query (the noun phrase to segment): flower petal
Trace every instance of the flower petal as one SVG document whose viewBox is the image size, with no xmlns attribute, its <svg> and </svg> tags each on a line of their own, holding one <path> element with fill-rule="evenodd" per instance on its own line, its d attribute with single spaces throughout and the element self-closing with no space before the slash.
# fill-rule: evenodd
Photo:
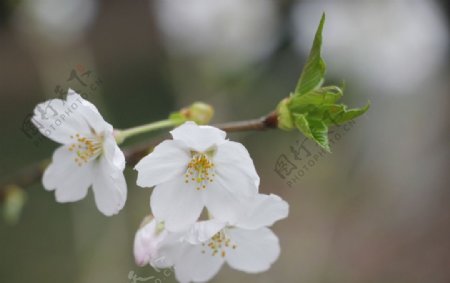
<svg viewBox="0 0 450 283">
<path fill-rule="evenodd" d="M 210 252 L 206 251 L 204 254 L 202 245 L 196 245 L 184 244 L 181 248 L 182 251 L 179 258 L 175 263 L 174 267 L 176 279 L 181 283 L 194 282 L 204 282 L 208 281 L 218 273 L 224 262 L 224 258 L 218 255 L 212 256 Z"/>
<path fill-rule="evenodd" d="M 115 139 L 112 133 L 108 134 L 106 134 L 105 138 L 104 136 L 103 147 L 103 153 L 105 158 L 107 159 L 108 163 L 117 168 L 118 170 L 123 171 L 125 167 L 125 158 L 124 154 L 120 148 L 117 144 Z"/>
<path fill-rule="evenodd" d="M 157 223 L 155 219 L 153 219 L 138 230 L 135 236 L 134 245 L 134 254 L 135 260 L 137 265 L 142 266 L 151 263 L 159 258 L 159 249 L 160 243 L 164 241 L 168 232 L 164 230 L 160 231 L 157 231 Z"/>
<path fill-rule="evenodd" d="M 123 172 L 112 165 L 108 161 L 104 156 L 101 156 L 98 161 L 99 163 L 96 167 L 93 186 L 95 201 L 99 210 L 107 216 L 115 215 L 122 209 L 126 201 L 127 195 L 127 186 Z"/>
<path fill-rule="evenodd" d="M 166 229 L 172 232 L 182 231 L 188 229 L 190 225 L 194 224 L 198 218 L 204 205 L 202 200 L 201 191 L 197 191 L 192 183 L 184 184 L 184 180 L 181 176 L 170 181 L 159 184 L 154 189 L 150 200 L 152 213 L 158 221 L 164 221 Z"/>
<path fill-rule="evenodd" d="M 196 222 L 183 237 L 183 239 L 191 244 L 200 244 L 205 242 L 212 238 L 212 237 L 226 226 L 225 222 L 215 219 L 210 219 L 212 220 L 202 221 Z"/>
<path fill-rule="evenodd" d="M 182 175 L 186 170 L 191 157 L 189 151 L 182 141 L 166 140 L 155 147 L 154 151 L 142 159 L 135 167 L 138 172 L 137 185 L 143 187 L 151 187 L 177 177 L 181 180 L 183 180 Z"/>
<path fill-rule="evenodd" d="M 226 260 L 229 265 L 235 269 L 246 272 L 253 273 L 262 272 L 268 270 L 273 262 L 274 264 L 280 253 L 280 245 L 277 237 L 269 228 L 262 228 L 255 230 L 247 230 L 236 228 L 228 230 L 231 240 L 236 244 L 236 248 L 232 251 L 228 251 L 226 255 Z"/>
<path fill-rule="evenodd" d="M 174 140 L 180 140 L 186 143 L 189 148 L 199 152 L 203 152 L 226 141 L 225 139 L 226 133 L 220 129 L 210 126 L 199 126 L 193 122 L 189 121 L 176 128 L 170 132 Z"/>
<path fill-rule="evenodd" d="M 246 210 L 248 204 L 244 201 L 248 199 L 248 196 L 240 191 L 239 190 L 242 186 L 241 180 L 230 177 L 225 180 L 221 175 L 216 173 L 217 175 L 212 183 L 208 185 L 207 189 L 203 191 L 205 205 L 213 217 L 229 224 L 233 224 L 236 223 Z"/>
<path fill-rule="evenodd" d="M 103 119 L 102 115 L 99 112 L 95 105 L 88 101 L 84 99 L 72 89 L 68 89 L 67 102 L 70 104 L 74 103 L 78 103 L 80 106 L 77 111 L 77 115 L 80 115 L 86 122 L 89 126 L 91 128 L 97 133 L 112 133 L 113 127 Z"/>
<path fill-rule="evenodd" d="M 92 169 L 93 167 L 91 163 L 84 164 L 83 166 L 78 166 L 74 160 L 74 153 L 70 152 L 67 146 L 61 146 L 53 153 L 52 163 L 48 166 L 43 175 L 43 185 L 46 190 L 56 190 L 55 194 L 57 202 L 73 202 L 82 199 L 86 196 L 88 188 L 92 183 Z"/>
<path fill-rule="evenodd" d="M 270 195 L 258 194 L 253 197 L 248 199 L 246 202 L 248 205 L 246 210 L 235 225 L 241 228 L 250 229 L 255 229 L 260 228 L 266 226 L 271 226 L 275 222 L 288 216 L 289 208 L 288 203 L 277 196 L 272 194 Z"/>
<path fill-rule="evenodd" d="M 43 135 L 59 143 L 67 144 L 72 142 L 70 136 L 75 135 L 77 133 L 89 133 L 89 126 L 80 114 L 78 110 L 81 106 L 81 101 L 71 101 L 71 103 L 60 99 L 51 99 L 36 106 L 34 110 L 34 115 L 31 121 Z"/>
<path fill-rule="evenodd" d="M 159 257 L 149 263 L 154 267 L 157 268 L 167 268 L 172 267 L 179 258 L 183 251 L 182 248 L 186 247 L 186 243 L 181 240 L 186 231 L 180 232 L 169 232 L 165 234 L 164 240 L 160 242 L 159 249 Z"/>
<path fill-rule="evenodd" d="M 254 183 L 256 186 L 250 185 L 251 186 L 240 187 L 239 190 L 248 190 L 248 194 L 256 193 L 258 189 L 259 185 L 260 179 L 256 171 L 253 161 L 250 156 L 246 148 L 242 144 L 232 141 L 228 141 L 218 146 L 216 153 L 214 157 L 214 162 L 216 166 L 218 173 L 224 176 L 233 176 L 233 178 L 238 178 L 246 181 L 250 183 Z"/>
</svg>

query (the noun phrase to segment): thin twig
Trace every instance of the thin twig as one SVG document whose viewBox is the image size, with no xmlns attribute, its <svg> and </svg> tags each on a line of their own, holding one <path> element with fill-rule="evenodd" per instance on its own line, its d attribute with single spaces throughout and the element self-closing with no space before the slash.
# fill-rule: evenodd
<svg viewBox="0 0 450 283">
<path fill-rule="evenodd" d="M 11 185 L 15 185 L 21 188 L 26 189 L 39 182 L 45 169 L 45 164 L 48 164 L 48 159 L 29 166 L 20 171 L 12 178 L 6 182 L 3 182 L 0 186 L 0 203 L 4 200 L 6 196 L 8 187 Z M 270 129 L 277 129 L 277 116 L 275 112 L 271 113 L 258 119 L 225 123 L 214 125 L 216 127 L 228 132 L 253 131 L 260 131 Z M 161 142 L 161 140 L 153 140 L 146 143 L 131 146 L 123 150 L 125 157 L 128 166 L 134 167 L 143 157 L 147 155 L 154 146 Z"/>
</svg>

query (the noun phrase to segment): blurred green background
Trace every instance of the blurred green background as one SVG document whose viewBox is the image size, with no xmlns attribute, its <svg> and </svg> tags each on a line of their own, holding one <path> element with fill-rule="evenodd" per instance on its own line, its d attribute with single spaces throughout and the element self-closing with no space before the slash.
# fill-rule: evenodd
<svg viewBox="0 0 450 283">
<path fill-rule="evenodd" d="M 282 255 L 267 273 L 250 275 L 225 268 L 210 282 L 373 282 L 450 283 L 450 202 L 449 162 L 450 158 L 449 5 L 447 1 L 418 0 L 378 1 L 163 0 L 157 1 L 81 0 L 10 0 L 0 2 L 0 178 L 7 182 L 20 170 L 30 164 L 49 157 L 57 145 L 50 141 L 27 137 L 22 130 L 24 120 L 38 102 L 59 96 L 58 90 L 70 87 L 77 89 L 98 106 L 106 120 L 118 128 L 125 128 L 164 118 L 172 111 L 199 100 L 212 104 L 216 111 L 213 123 L 253 118 L 266 114 L 294 88 L 312 41 L 312 37 L 323 10 L 327 15 L 324 36 L 324 57 L 328 65 L 327 82 L 340 84 L 344 80 L 347 88 L 342 102 L 352 106 L 361 106 L 369 99 L 372 104 L 371 110 L 353 124 L 334 129 L 332 153 L 314 158 L 320 150 L 308 140 L 304 145 L 312 155 L 296 161 L 294 151 L 304 139 L 299 133 L 275 131 L 229 134 L 230 138 L 244 144 L 250 152 L 261 178 L 261 192 L 279 194 L 290 203 L 290 216 L 273 227 L 280 239 Z M 150 190 L 135 187 L 136 173 L 127 167 L 128 203 L 118 216 L 106 218 L 97 211 L 91 192 L 85 200 L 70 204 L 56 204 L 53 193 L 45 192 L 40 183 L 27 189 L 27 202 L 18 223 L 12 225 L 0 219 L 0 282 L 132 282 L 128 277 L 130 271 L 142 278 L 156 276 L 144 282 L 174 282 L 174 278 L 134 264 L 132 249 L 134 234 L 141 220 L 149 211 Z M 292 171 L 282 176 L 275 171 L 278 158 L 290 159 Z M 83 82 L 72 77 L 74 71 Z"/>
</svg>

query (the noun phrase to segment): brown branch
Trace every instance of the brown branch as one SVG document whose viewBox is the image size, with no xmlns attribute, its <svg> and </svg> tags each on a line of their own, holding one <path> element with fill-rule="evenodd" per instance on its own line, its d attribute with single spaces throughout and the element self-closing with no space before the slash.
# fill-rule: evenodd
<svg viewBox="0 0 450 283">
<path fill-rule="evenodd" d="M 258 131 L 270 129 L 277 128 L 277 115 L 274 111 L 266 116 L 257 119 L 242 121 L 225 123 L 221 124 L 214 125 L 214 126 L 223 130 L 227 132 L 252 131 Z"/>
<path fill-rule="evenodd" d="M 30 187 L 39 182 L 45 169 L 45 164 L 48 164 L 49 160 L 45 160 L 29 166 L 18 172 L 14 177 L 0 185 L 0 203 L 4 200 L 7 194 L 8 187 L 12 184 L 25 189 Z M 232 122 L 214 125 L 216 127 L 228 132 L 253 131 L 260 131 L 270 129 L 277 129 L 277 114 L 273 112 L 258 119 L 243 121 Z M 128 165 L 133 167 L 145 156 L 149 153 L 151 148 L 152 148 L 161 142 L 161 140 L 154 140 L 149 142 L 128 147 L 123 150 Z"/>
</svg>

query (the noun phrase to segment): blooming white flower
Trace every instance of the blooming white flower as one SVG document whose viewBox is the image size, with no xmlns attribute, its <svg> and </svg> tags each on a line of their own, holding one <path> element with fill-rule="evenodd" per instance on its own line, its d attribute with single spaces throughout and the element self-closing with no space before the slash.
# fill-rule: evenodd
<svg viewBox="0 0 450 283">
<path fill-rule="evenodd" d="M 115 141 L 112 126 L 104 120 L 94 105 L 84 99 L 74 91 L 69 89 L 66 100 L 54 99 L 47 101 L 36 106 L 32 120 L 42 134 L 63 145 L 54 152 L 52 162 L 45 171 L 43 177 L 43 185 L 46 190 L 54 190 L 57 202 L 73 202 L 83 199 L 87 194 L 88 189 L 92 184 L 96 205 L 102 213 L 108 216 L 118 213 L 124 206 L 127 194 L 127 189 L 123 172 L 125 165 L 125 157 Z"/>
<path fill-rule="evenodd" d="M 151 206 L 152 212 L 156 219 L 165 222 L 165 227 L 170 231 L 181 231 L 193 224 L 198 218 L 204 206 L 216 218 L 226 222 L 235 222 L 241 213 L 244 202 L 243 198 L 254 195 L 258 192 L 259 180 L 253 162 L 244 146 L 238 143 L 225 139 L 226 132 L 211 126 L 199 126 L 192 122 L 187 122 L 170 132 L 174 140 L 167 140 L 155 147 L 154 151 L 140 161 L 135 168 L 138 172 L 137 184 L 142 187 L 151 187 L 156 185 L 151 196 Z"/>
<path fill-rule="evenodd" d="M 158 251 L 161 261 L 165 263 L 165 267 L 173 266 L 177 280 L 181 282 L 202 282 L 210 280 L 226 262 L 234 269 L 250 273 L 256 273 L 268 270 L 273 262 L 277 259 L 280 253 L 280 245 L 277 237 L 271 230 L 266 227 L 283 218 L 288 216 L 288 204 L 275 195 L 256 195 L 247 212 L 242 219 L 233 225 L 229 225 L 216 219 L 195 223 L 190 230 L 178 238 L 170 237 L 159 243 Z"/>
</svg>

